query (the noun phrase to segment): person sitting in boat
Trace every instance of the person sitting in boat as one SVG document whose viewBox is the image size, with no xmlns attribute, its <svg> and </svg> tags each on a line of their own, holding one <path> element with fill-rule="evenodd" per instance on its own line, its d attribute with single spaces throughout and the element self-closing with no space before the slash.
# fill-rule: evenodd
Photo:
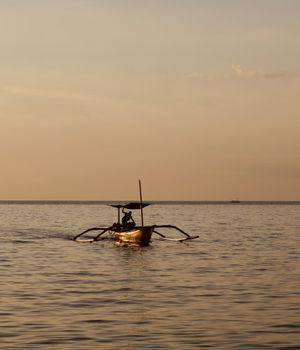
<svg viewBox="0 0 300 350">
<path fill-rule="evenodd" d="M 124 207 L 122 210 L 122 212 L 124 215 L 122 219 L 122 222 L 123 228 L 127 229 L 131 228 L 135 226 L 135 222 L 132 216 L 132 212 L 131 211 L 127 212 L 124 211 Z"/>
<path fill-rule="evenodd" d="M 117 222 L 113 223 L 112 228 L 113 230 L 120 231 L 121 229 L 121 224 L 119 223 L 115 223 Z"/>
</svg>

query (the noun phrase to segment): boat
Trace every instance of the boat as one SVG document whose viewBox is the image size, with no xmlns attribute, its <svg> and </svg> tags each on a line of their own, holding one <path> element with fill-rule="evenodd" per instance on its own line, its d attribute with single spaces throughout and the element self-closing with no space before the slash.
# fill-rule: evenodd
<svg viewBox="0 0 300 350">
<path fill-rule="evenodd" d="M 118 212 L 117 217 L 117 222 L 108 227 L 92 227 L 76 235 L 73 239 L 74 242 L 91 243 L 96 242 L 103 239 L 105 233 L 109 233 L 116 242 L 120 244 L 146 246 L 150 244 L 153 233 L 154 234 L 158 235 L 161 240 L 168 240 L 181 242 L 198 238 L 200 236 L 192 236 L 176 226 L 172 225 L 144 225 L 143 209 L 151 204 L 149 203 L 144 203 L 142 199 L 141 181 L 139 179 L 140 201 L 138 202 L 132 202 L 124 204 L 110 204 L 111 207 L 117 208 Z M 174 229 L 181 233 L 184 236 L 180 238 L 169 238 L 156 229 L 165 229 L 163 228 Z M 131 211 L 125 213 L 125 210 L 140 210 L 141 220 L 141 225 L 137 226 L 131 215 Z M 90 231 L 102 231 L 93 237 L 85 239 L 81 237 Z M 121 221 L 121 208 L 124 215 Z"/>
<path fill-rule="evenodd" d="M 143 227 L 137 227 L 133 229 L 129 230 L 121 231 L 115 231 L 113 232 L 114 238 L 117 242 L 122 243 L 128 244 L 147 245 L 150 243 L 153 231 L 153 228 L 150 226 L 147 226 Z"/>
<path fill-rule="evenodd" d="M 240 202 L 240 200 L 236 199 L 234 200 L 230 200 L 230 203 L 233 204 L 239 204 Z"/>
<path fill-rule="evenodd" d="M 151 239 L 153 231 L 153 226 L 144 226 L 143 208 L 147 207 L 150 203 L 136 202 L 131 202 L 124 205 L 120 204 L 114 205 L 116 204 L 110 205 L 113 207 L 118 209 L 118 222 L 114 224 L 109 229 L 115 240 L 120 243 L 136 244 L 141 245 L 148 245 Z M 141 226 L 136 226 L 134 220 L 130 222 L 121 222 L 120 215 L 121 217 L 121 208 L 123 213 L 128 214 L 131 216 L 131 212 L 128 213 L 124 212 L 124 209 L 131 210 L 140 210 L 141 214 Z"/>
</svg>

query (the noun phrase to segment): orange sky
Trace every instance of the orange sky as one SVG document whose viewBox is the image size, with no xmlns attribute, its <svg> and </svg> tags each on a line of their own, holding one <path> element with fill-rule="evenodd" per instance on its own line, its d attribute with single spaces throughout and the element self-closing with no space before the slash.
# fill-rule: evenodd
<svg viewBox="0 0 300 350">
<path fill-rule="evenodd" d="M 221 1 L 111 1 L 29 0 L 25 2 L 0 2 L 0 38 L 1 50 L 0 73 L 0 158 L 1 170 L 0 199 L 77 199 L 81 200 L 134 199 L 137 195 L 137 179 L 143 179 L 145 199 L 160 200 L 300 200 L 300 108 L 299 104 L 300 78 L 300 26 L 299 22 L 300 2 L 292 0 L 272 0 L 244 2 L 235 0 Z"/>
</svg>

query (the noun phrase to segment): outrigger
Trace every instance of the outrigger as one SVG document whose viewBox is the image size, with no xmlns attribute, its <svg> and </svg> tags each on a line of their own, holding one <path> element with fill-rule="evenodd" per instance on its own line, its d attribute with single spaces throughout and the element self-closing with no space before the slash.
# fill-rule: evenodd
<svg viewBox="0 0 300 350">
<path fill-rule="evenodd" d="M 106 233 L 110 233 L 114 239 L 119 243 L 139 245 L 144 246 L 149 245 L 153 233 L 157 234 L 162 240 L 169 240 L 182 242 L 198 238 L 200 236 L 192 236 L 176 226 L 172 225 L 152 225 L 148 226 L 144 225 L 143 208 L 151 204 L 143 202 L 142 197 L 141 182 L 139 179 L 140 202 L 133 202 L 122 205 L 123 204 L 112 204 L 111 206 L 118 209 L 118 221 L 111 226 L 107 227 L 92 227 L 80 233 L 73 238 L 74 241 L 79 242 L 96 242 L 103 239 L 103 235 Z M 121 207 L 124 214 L 124 210 L 124 209 L 133 210 L 139 209 L 141 214 L 141 226 L 136 226 L 134 221 L 130 222 L 123 218 L 121 224 Z M 169 238 L 157 230 L 162 228 L 175 229 L 185 236 L 181 238 Z M 79 238 L 85 234 L 92 231 L 102 231 L 92 238 L 86 239 Z M 125 211 L 125 215 L 132 212 L 127 213 Z"/>
</svg>

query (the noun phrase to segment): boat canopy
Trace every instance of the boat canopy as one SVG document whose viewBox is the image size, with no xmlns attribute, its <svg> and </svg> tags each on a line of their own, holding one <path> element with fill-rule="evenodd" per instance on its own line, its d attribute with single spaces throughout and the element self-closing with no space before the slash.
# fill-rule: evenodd
<svg viewBox="0 0 300 350">
<path fill-rule="evenodd" d="M 137 209 L 141 209 L 141 207 L 143 208 L 151 204 L 149 203 L 132 202 L 131 203 L 123 204 L 113 204 L 109 206 L 111 206 L 118 209 L 123 208 L 131 210 Z"/>
</svg>

